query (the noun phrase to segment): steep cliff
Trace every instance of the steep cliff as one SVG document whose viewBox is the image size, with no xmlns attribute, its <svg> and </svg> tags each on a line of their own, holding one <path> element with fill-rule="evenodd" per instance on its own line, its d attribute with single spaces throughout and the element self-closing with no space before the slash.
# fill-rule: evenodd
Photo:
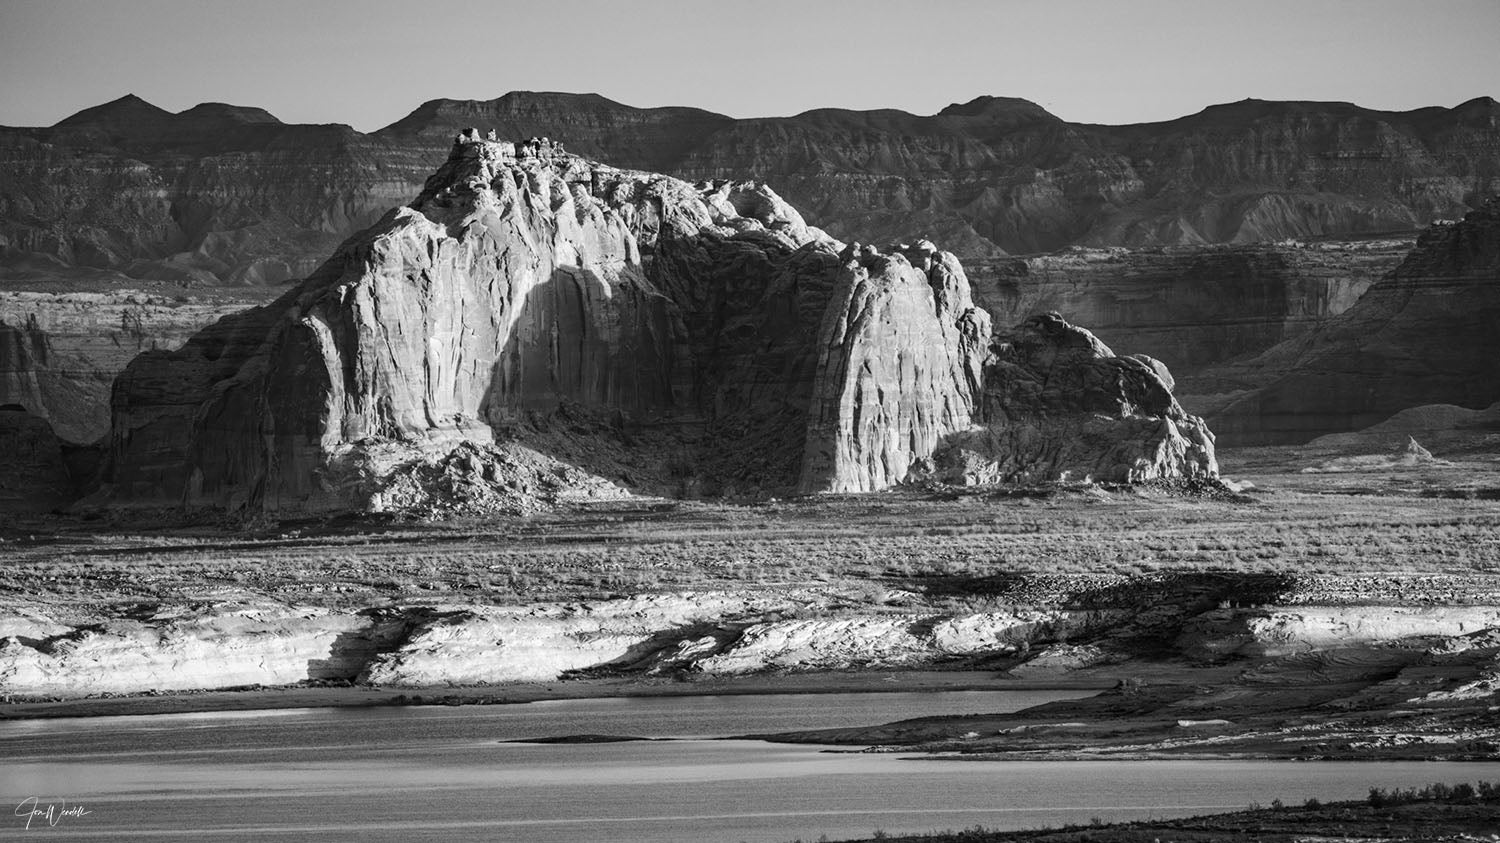
<svg viewBox="0 0 1500 843">
<path fill-rule="evenodd" d="M 1177 376 L 1191 375 L 1208 366 L 1259 351 L 1299 335 L 1348 309 L 1375 281 L 1397 267 L 1415 238 L 1249 244 L 1095 249 L 1076 247 L 1046 255 L 965 261 L 977 300 L 1003 328 L 1015 327 L 1032 316 L 1055 311 L 1074 324 L 1085 325 L 1106 344 L 1150 355 L 1166 363 Z"/>
<path fill-rule="evenodd" d="M 907 479 L 949 438 L 974 428 L 989 350 L 989 325 L 956 258 L 925 241 L 881 255 L 874 247 L 844 247 L 806 222 L 768 187 L 750 182 L 686 183 L 669 177 L 616 169 L 577 157 L 544 140 L 515 146 L 468 132 L 416 200 L 347 242 L 309 279 L 269 305 L 224 318 L 175 351 L 148 351 L 116 380 L 104 491 L 116 501 L 276 510 L 523 508 L 527 496 L 606 495 L 624 489 L 680 494 L 879 489 Z M 1049 395 L 989 416 L 1008 424 L 1051 407 Z M 1170 448 L 1157 469 L 1168 476 L 1200 471 Z M 1030 455 L 1037 480 L 1057 473 L 1044 457 Z M 1143 403 L 1127 391 L 1124 406 Z"/>
<path fill-rule="evenodd" d="M 203 327 L 258 300 L 255 295 L 165 295 L 126 288 L 106 289 L 102 291 L 42 291 L 0 290 L 0 404 L 18 404 L 51 423 L 59 438 L 78 445 L 97 442 L 109 432 L 110 384 L 135 356 L 147 350 L 176 348 Z"/>
<path fill-rule="evenodd" d="M 139 277 L 162 272 L 201 282 L 268 283 L 305 276 L 341 241 L 420 189 L 424 176 L 442 162 L 454 131 L 475 124 L 515 137 L 564 136 L 584 155 L 693 180 L 753 177 L 766 182 L 836 236 L 882 243 L 924 233 L 966 258 L 1090 246 L 1266 242 L 1292 237 L 1415 229 L 1435 219 L 1456 217 L 1500 187 L 1500 105 L 1484 97 L 1454 107 L 1383 113 L 1343 103 L 1242 101 L 1165 123 L 1105 127 L 1064 122 L 1027 100 L 984 97 L 924 117 L 899 111 L 816 110 L 790 117 L 740 120 L 692 108 L 636 109 L 594 95 L 517 92 L 489 101 L 433 100 L 385 129 L 367 135 L 341 125 L 286 125 L 259 109 L 207 103 L 174 115 L 132 96 L 87 110 L 48 128 L 0 128 L 0 251 L 11 258 L 50 254 L 68 264 L 119 268 Z"/>
<path fill-rule="evenodd" d="M 989 316 L 974 306 L 963 270 L 956 259 L 923 240 L 904 254 L 881 256 L 870 250 L 858 255 L 851 246 L 818 339 L 819 358 L 800 484 L 801 491 L 858 491 L 891 486 L 907 478 L 916 462 L 926 459 L 946 437 L 971 427 L 990 333 Z"/>
<path fill-rule="evenodd" d="M 29 412 L 21 404 L 0 404 L 0 511 L 46 511 L 69 502 L 75 495 L 77 484 L 70 470 L 63 446 L 46 420 Z"/>
<path fill-rule="evenodd" d="M 1316 329 L 1255 356 L 1206 371 L 1183 386 L 1226 440 L 1235 444 L 1301 443 L 1322 435 L 1370 427 L 1405 408 L 1429 404 L 1452 404 L 1479 410 L 1500 399 L 1500 263 L 1500 200 L 1497 196 L 1457 223 L 1439 224 L 1423 233 L 1414 249 L 1391 275 L 1377 283 L 1350 309 Z"/>
</svg>

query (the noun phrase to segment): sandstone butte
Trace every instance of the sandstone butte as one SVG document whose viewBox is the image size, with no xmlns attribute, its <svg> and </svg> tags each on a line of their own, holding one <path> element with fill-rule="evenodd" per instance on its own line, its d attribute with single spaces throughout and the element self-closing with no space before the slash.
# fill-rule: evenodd
<svg viewBox="0 0 1500 843">
<path fill-rule="evenodd" d="M 224 318 L 173 351 L 146 351 L 115 382 L 99 502 L 299 512 L 428 508 L 522 509 L 538 500 L 623 493 L 710 494 L 867 491 L 925 478 L 950 481 L 1085 479 L 1128 481 L 1216 475 L 1213 435 L 1171 397 L 1163 366 L 1148 358 L 1118 357 L 1090 334 L 1050 314 L 995 336 L 956 257 L 924 241 L 885 250 L 835 241 L 760 183 L 718 181 L 692 184 L 667 176 L 617 169 L 567 153 L 545 139 L 516 144 L 483 139 L 472 129 L 458 136 L 448 159 L 414 200 L 350 239 L 302 283 L 270 304 Z"/>
</svg>

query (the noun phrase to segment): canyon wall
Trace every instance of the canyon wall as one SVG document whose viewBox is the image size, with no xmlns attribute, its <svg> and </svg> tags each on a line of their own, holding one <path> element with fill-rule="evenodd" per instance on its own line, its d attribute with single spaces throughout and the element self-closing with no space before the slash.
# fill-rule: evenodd
<svg viewBox="0 0 1500 843">
<path fill-rule="evenodd" d="M 48 511 L 66 504 L 75 499 L 89 469 L 72 460 L 50 425 L 45 419 L 27 411 L 21 404 L 0 404 L 0 512 L 31 511 Z"/>
<path fill-rule="evenodd" d="M 109 431 L 109 398 L 112 381 L 136 355 L 148 350 L 177 348 L 202 328 L 257 301 L 257 295 L 222 295 L 151 293 L 126 288 L 62 292 L 0 289 L 0 404 L 16 404 L 49 421 L 60 439 L 76 444 L 92 444 L 102 439 Z"/>
<path fill-rule="evenodd" d="M 1408 407 L 1441 403 L 1482 410 L 1500 399 L 1500 305 L 1500 198 L 1495 198 L 1460 221 L 1430 227 L 1392 275 L 1378 282 L 1351 308 L 1316 329 L 1279 344 L 1258 355 L 1213 367 L 1184 382 L 1181 389 L 1227 439 L 1237 444 L 1302 443 L 1322 435 L 1367 428 Z"/>
<path fill-rule="evenodd" d="M 419 190 L 427 173 L 442 163 L 452 134 L 474 124 L 514 137 L 567 137 L 578 152 L 615 163 L 697 180 L 754 178 L 767 183 L 837 237 L 881 243 L 925 234 L 965 258 L 1048 251 L 1071 245 L 1112 246 L 1270 242 L 1285 238 L 1415 229 L 1439 218 L 1455 218 L 1500 189 L 1500 105 L 1490 98 L 1406 112 L 1379 112 L 1343 103 L 1241 101 L 1163 123 L 1111 127 L 1068 123 L 1025 100 L 984 97 L 924 117 L 899 111 L 817 110 L 790 117 L 739 120 L 691 108 L 636 109 L 593 95 L 515 92 L 491 101 L 433 100 L 379 132 L 362 133 L 342 125 L 284 125 L 262 109 L 207 103 L 174 115 L 132 96 L 80 112 L 49 128 L 0 128 L 0 253 L 6 261 L 48 258 L 66 265 L 114 268 L 134 276 L 262 285 L 307 276 L 338 243 Z"/>
<path fill-rule="evenodd" d="M 1351 307 L 1372 284 L 1400 264 L 1413 240 L 1384 239 L 1101 249 L 1074 247 L 1051 254 L 966 261 L 976 301 L 990 313 L 999 327 L 1014 327 L 1033 315 L 1056 311 L 1075 324 L 1084 325 L 1107 344 L 1151 355 L 1180 377 L 1241 355 L 1258 353 L 1279 342 L 1296 337 Z"/>
</svg>

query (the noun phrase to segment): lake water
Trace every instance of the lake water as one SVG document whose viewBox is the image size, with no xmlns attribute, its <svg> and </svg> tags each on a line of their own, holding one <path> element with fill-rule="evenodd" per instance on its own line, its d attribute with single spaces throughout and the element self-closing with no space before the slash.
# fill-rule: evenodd
<svg viewBox="0 0 1500 843">
<path fill-rule="evenodd" d="M 0 722 L 0 839 L 76 840 L 357 841 L 780 841 L 869 836 L 877 827 L 893 833 L 974 826 L 1006 828 L 1203 813 L 1260 803 L 1361 797 L 1371 788 L 1500 778 L 1500 764 L 1145 761 L 1137 762 L 986 762 L 902 760 L 902 755 L 827 753 L 815 747 L 704 739 L 709 736 L 883 722 L 906 717 L 1019 709 L 1078 692 L 947 692 L 572 700 L 508 706 L 320 709 Z M 500 741 L 579 733 L 624 734 L 687 740 L 567 745 L 504 743 Z M 86 816 L 34 817 L 30 832 L 12 810 L 34 795 L 37 809 L 83 806 Z"/>
</svg>

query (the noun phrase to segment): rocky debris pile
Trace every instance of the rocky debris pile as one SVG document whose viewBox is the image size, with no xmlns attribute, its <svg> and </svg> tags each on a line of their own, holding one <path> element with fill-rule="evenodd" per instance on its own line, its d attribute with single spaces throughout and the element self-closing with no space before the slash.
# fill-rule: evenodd
<svg viewBox="0 0 1500 843">
<path fill-rule="evenodd" d="M 1010 675 L 1019 678 L 1036 679 L 1124 661 L 1128 657 L 1118 652 L 1112 652 L 1094 644 L 1075 644 L 1059 643 L 1046 647 L 1023 663 L 1009 671 Z"/>
<path fill-rule="evenodd" d="M 1399 456 L 1404 464 L 1413 466 L 1434 463 L 1435 459 L 1430 451 L 1424 447 L 1413 437 L 1409 437 L 1406 445 L 1402 450 Z"/>
<path fill-rule="evenodd" d="M 1212 436 L 1174 402 L 1155 360 L 1117 357 L 1093 337 L 1053 316 L 1030 322 L 996 347 L 958 259 L 925 240 L 880 250 L 835 242 L 763 184 L 719 180 L 692 185 L 666 176 L 620 170 L 570 154 L 544 138 L 517 145 L 483 138 L 464 132 L 418 198 L 343 245 L 318 271 L 272 304 L 219 321 L 176 351 L 144 353 L 116 380 L 104 495 L 120 502 L 303 512 L 378 508 L 430 513 L 523 512 L 573 496 L 613 495 L 612 487 L 725 494 L 875 490 L 933 473 L 933 457 L 945 449 L 984 461 L 980 469 L 947 473 L 964 482 L 1053 479 L 1070 475 L 1125 482 L 1214 473 Z"/>
<path fill-rule="evenodd" d="M 615 499 L 630 496 L 626 489 L 520 444 L 511 442 L 482 446 L 463 441 L 447 453 L 434 458 L 409 461 L 381 476 L 363 509 L 372 512 L 389 512 L 424 518 L 496 515 L 528 515 L 567 502 Z"/>
</svg>

